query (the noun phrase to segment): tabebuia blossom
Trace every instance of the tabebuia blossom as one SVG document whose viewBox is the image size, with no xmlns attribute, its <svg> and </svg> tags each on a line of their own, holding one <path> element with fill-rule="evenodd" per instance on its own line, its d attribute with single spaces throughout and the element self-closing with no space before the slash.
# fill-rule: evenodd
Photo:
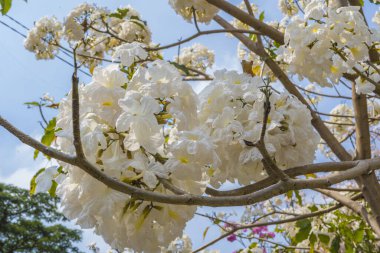
<svg viewBox="0 0 380 253">
<path fill-rule="evenodd" d="M 321 86 L 329 86 L 337 84 L 344 73 L 360 74 L 362 79 L 357 79 L 358 85 L 357 92 L 367 94 L 374 90 L 375 86 L 366 80 L 363 84 L 363 81 L 367 77 L 378 79 L 378 73 L 371 67 L 366 64 L 369 59 L 369 47 L 372 47 L 378 36 L 378 32 L 369 29 L 360 11 L 360 7 L 356 6 L 342 7 L 338 8 L 334 1 L 328 5 L 326 1 L 312 0 L 305 7 L 303 16 L 299 15 L 292 17 L 288 22 L 285 32 L 285 45 L 281 46 L 277 60 L 282 61 L 288 65 L 288 73 L 297 75 L 300 79 L 306 78 L 310 81 L 318 84 Z"/>
<path fill-rule="evenodd" d="M 169 0 L 169 4 L 173 7 L 177 14 L 181 15 L 186 21 L 190 22 L 192 21 L 194 17 L 194 12 L 198 22 L 209 23 L 217 13 L 219 10 L 218 8 L 210 4 L 205 0 Z"/>
<path fill-rule="evenodd" d="M 174 61 L 178 63 L 183 65 L 188 68 L 197 70 L 198 71 L 205 72 L 207 68 L 211 68 L 213 65 L 215 60 L 215 56 L 213 51 L 202 45 L 198 43 L 197 43 L 190 46 L 192 47 L 187 47 L 182 49 L 179 56 L 175 57 Z"/>
<path fill-rule="evenodd" d="M 172 184 L 189 193 L 202 194 L 208 182 L 217 187 L 223 182 L 237 180 L 244 185 L 265 177 L 260 152 L 254 147 L 248 147 L 244 141 L 257 142 L 263 125 L 263 119 L 265 94 L 261 87 L 266 86 L 261 79 L 231 71 L 222 70 L 215 72 L 215 80 L 198 96 L 189 84 L 183 81 L 180 72 L 170 63 L 160 60 L 149 63 L 139 65 L 131 78 L 116 65 L 95 68 L 92 82 L 79 87 L 80 105 L 81 136 L 84 152 L 87 158 L 108 176 L 146 190 L 168 194 L 173 194 L 162 185 L 162 180 L 169 180 Z M 65 178 L 59 183 L 57 193 L 60 198 L 64 214 L 83 228 L 92 228 L 113 247 L 121 250 L 128 247 L 137 251 L 157 252 L 158 247 L 166 247 L 177 237 L 181 236 L 186 223 L 193 217 L 196 206 L 177 206 L 142 201 L 110 189 L 80 169 L 61 162 Z M 288 93 L 278 94 L 274 92 L 270 96 L 271 109 L 268 120 L 265 141 L 269 153 L 281 169 L 312 162 L 319 138 L 310 125 L 311 117 L 305 106 Z M 72 126 L 71 93 L 61 101 L 57 121 L 57 146 L 66 153 L 74 154 Z M 141 242 L 141 235 L 151 243 Z"/>
<path fill-rule="evenodd" d="M 36 22 L 34 27 L 28 32 L 27 38 L 24 43 L 25 48 L 30 51 L 35 53 L 37 59 L 53 59 L 58 51 L 59 50 L 58 46 L 62 35 L 62 24 L 54 17 L 44 17 L 40 19 L 40 20 Z"/>
<path fill-rule="evenodd" d="M 208 130 L 217 148 L 217 152 L 221 160 L 221 165 L 217 167 L 210 167 L 208 172 L 212 175 L 211 182 L 215 187 L 227 181 L 233 182 L 236 178 L 242 185 L 261 179 L 266 175 L 261 161 L 263 157 L 257 148 L 246 146 L 244 140 L 254 143 L 259 140 L 263 123 L 265 94 L 262 90 L 265 84 L 260 77 L 252 77 L 246 74 L 240 74 L 235 71 L 227 71 L 223 70 L 215 72 L 215 79 L 200 94 L 201 101 L 199 115 L 201 121 Z M 265 140 L 268 151 L 279 167 L 283 169 L 313 162 L 315 150 L 319 141 L 319 136 L 312 130 L 310 113 L 304 105 L 293 96 L 285 92 L 280 94 L 273 92 L 270 97 L 271 110 L 268 119 Z"/>
<path fill-rule="evenodd" d="M 149 89 L 138 91 L 139 84 L 135 83 L 125 88 L 125 82 L 135 82 L 135 79 L 127 81 L 124 73 L 119 70 L 116 65 L 95 69 L 93 81 L 79 88 L 81 107 L 80 115 L 82 143 L 86 157 L 107 175 L 127 183 L 149 190 L 173 195 L 161 185 L 160 179 L 170 179 L 173 184 L 186 191 L 199 195 L 206 184 L 201 176 L 196 181 L 180 174 L 182 169 L 185 175 L 190 168 L 170 166 L 166 162 L 171 156 L 168 139 L 176 139 L 174 135 L 167 138 L 166 128 L 175 128 L 176 112 L 169 113 L 169 105 L 196 93 L 180 95 L 182 93 L 152 94 Z M 58 187 L 57 194 L 60 196 L 64 214 L 70 219 L 74 219 L 82 228 L 93 228 L 113 247 L 119 249 L 130 247 L 138 251 L 155 252 L 159 246 L 166 246 L 177 237 L 181 235 L 187 221 L 193 217 L 196 207 L 176 206 L 140 201 L 110 189 L 84 172 L 72 166 L 62 164 L 66 174 L 65 178 Z M 61 102 L 56 124 L 61 130 L 57 132 L 57 143 L 63 152 L 74 154 L 71 120 L 71 94 Z M 166 70 L 167 85 L 188 85 L 179 78 L 179 72 L 173 72 L 173 66 L 165 62 L 152 63 L 150 75 L 159 75 L 153 71 Z M 202 176 L 202 166 L 193 167 L 194 172 Z M 138 239 L 143 234 L 150 243 L 145 243 Z M 159 83 L 150 82 L 152 90 L 159 87 Z M 185 120 L 187 114 L 183 112 L 180 116 L 181 120 Z M 161 69 L 155 67 L 162 63 Z M 198 148 L 189 149 L 191 153 Z M 142 69 L 135 74 L 141 73 Z"/>
<path fill-rule="evenodd" d="M 69 49 L 65 48 L 66 44 L 63 41 L 67 42 L 71 48 L 76 48 L 78 61 L 92 70 L 101 63 L 105 54 L 112 52 L 123 43 L 128 43 L 137 42 L 148 46 L 151 42 L 151 33 L 147 24 L 141 17 L 139 13 L 130 6 L 119 8 L 115 11 L 111 11 L 106 8 L 98 6 L 94 4 L 84 3 L 72 9 L 61 24 L 55 17 L 45 17 L 36 22 L 34 27 L 29 31 L 24 44 L 25 48 L 35 53 L 38 59 L 53 59 L 58 53 L 60 49 L 67 52 Z M 136 57 L 147 58 L 140 55 L 136 54 Z M 131 44 L 135 49 L 137 44 Z M 118 58 L 117 53 L 114 58 Z"/>
</svg>

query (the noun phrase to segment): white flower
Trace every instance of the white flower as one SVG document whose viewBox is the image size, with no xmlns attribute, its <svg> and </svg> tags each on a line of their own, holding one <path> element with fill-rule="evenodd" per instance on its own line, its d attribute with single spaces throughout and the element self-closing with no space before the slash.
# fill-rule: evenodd
<svg viewBox="0 0 380 253">
<path fill-rule="evenodd" d="M 380 25 L 380 12 L 378 11 L 376 11 L 372 19 L 372 21 L 378 25 Z"/>
<path fill-rule="evenodd" d="M 141 66 L 139 68 L 134 75 L 129 85 L 128 89 L 137 90 L 153 97 L 157 98 L 161 98 L 170 97 L 178 93 L 178 85 L 181 85 L 182 81 L 182 77 L 176 68 L 171 64 L 165 61 L 161 60 L 157 60 L 152 62 L 150 67 L 148 68 Z"/>
<path fill-rule="evenodd" d="M 144 44 L 137 42 L 134 42 L 130 43 L 126 43 L 119 46 L 115 48 L 115 52 L 113 53 L 112 58 L 113 60 L 118 59 L 120 59 L 122 65 L 128 67 L 134 63 L 136 61 L 140 60 L 144 60 L 148 57 L 148 53 L 147 52 L 144 48 Z"/>
<path fill-rule="evenodd" d="M 34 27 L 29 31 L 26 38 L 24 42 L 24 47 L 28 50 L 35 53 L 37 59 L 53 59 L 59 50 L 59 46 L 62 33 L 62 24 L 54 17 L 44 17 L 37 21 Z"/>
<path fill-rule="evenodd" d="M 37 176 L 35 180 L 36 184 L 36 186 L 35 193 L 44 192 L 45 192 L 49 191 L 52 186 L 54 178 L 58 173 L 57 169 L 59 168 L 57 166 L 53 166 L 48 168 L 47 168 Z"/>
<path fill-rule="evenodd" d="M 94 6 L 86 3 L 84 3 L 71 10 L 71 11 L 68 15 L 65 20 L 64 27 L 64 33 L 66 37 L 70 40 L 77 41 L 83 38 L 85 33 L 85 27 L 84 27 L 87 22 L 87 24 L 91 23 L 90 18 L 92 13 L 94 12 L 95 8 Z"/>
<path fill-rule="evenodd" d="M 143 181 L 148 187 L 152 189 L 156 187 L 158 182 L 158 178 L 162 178 L 167 179 L 168 177 L 169 172 L 167 168 L 165 166 L 158 162 L 156 162 L 151 159 L 149 160 L 146 156 L 141 153 L 136 153 L 133 160 L 128 164 L 129 166 L 134 168 L 139 172 L 141 172 L 143 177 Z"/>
<path fill-rule="evenodd" d="M 169 244 L 168 248 L 163 248 L 161 249 L 161 253 L 176 253 L 174 252 L 183 253 L 191 253 L 192 251 L 192 244 L 191 240 L 188 235 L 183 235 L 181 238 L 179 237 L 174 240 Z"/>
<path fill-rule="evenodd" d="M 305 19 L 313 19 L 318 20 L 322 19 L 326 11 L 325 10 L 326 8 L 324 4 L 324 1 L 318 0 L 313 0 L 308 4 L 307 4 L 304 10 L 305 14 L 304 15 Z"/>
<path fill-rule="evenodd" d="M 128 136 L 125 138 L 124 143 L 126 148 L 132 151 L 136 151 L 142 146 L 149 152 L 157 153 L 159 148 L 163 143 L 163 137 L 160 131 L 160 127 L 154 114 L 160 113 L 161 109 L 159 105 L 155 99 L 149 96 L 143 96 L 139 93 L 134 91 L 130 91 L 126 93 L 125 98 L 119 101 L 119 105 L 124 111 L 116 121 L 116 129 L 121 132 L 129 131 Z"/>
<path fill-rule="evenodd" d="M 356 93 L 359 94 L 368 94 L 372 92 L 376 89 L 376 86 L 372 83 L 364 78 L 359 76 L 355 81 L 356 84 L 355 89 Z"/>
<path fill-rule="evenodd" d="M 279 2 L 278 4 L 280 9 L 282 13 L 288 16 L 292 16 L 298 13 L 298 8 L 294 0 L 279 0 Z"/>
<path fill-rule="evenodd" d="M 191 69 L 194 69 L 203 72 L 205 72 L 207 68 L 211 68 L 214 63 L 214 52 L 210 50 L 206 47 L 200 44 L 196 43 L 190 47 L 183 48 L 181 51 L 180 55 L 175 58 L 175 61 Z"/>
<path fill-rule="evenodd" d="M 279 48 L 278 60 L 290 65 L 288 67 L 288 72 L 292 74 L 297 74 L 300 79 L 306 78 L 310 81 L 316 83 L 321 86 L 330 86 L 338 83 L 343 74 L 352 71 L 352 68 L 356 66 L 358 62 L 369 60 L 368 51 L 368 46 L 372 46 L 374 36 L 369 30 L 357 6 L 343 7 L 337 9 L 331 5 L 327 6 L 325 1 L 313 0 L 306 6 L 304 19 L 296 15 L 290 19 L 285 31 L 285 44 Z M 337 54 L 339 50 L 341 55 Z M 313 66 L 306 68 L 304 66 Z"/>
<path fill-rule="evenodd" d="M 112 64 L 105 67 L 99 67 L 95 68 L 93 76 L 93 83 L 98 83 L 108 88 L 119 88 L 125 85 L 128 81 L 127 77 L 126 77 L 125 73 L 121 72 L 118 65 L 116 64 Z"/>
<path fill-rule="evenodd" d="M 196 18 L 197 16 L 197 21 L 200 22 L 209 23 L 219 10 L 218 8 L 208 3 L 204 0 L 169 0 L 169 4 L 173 7 L 177 14 L 181 15 L 186 21 L 191 22 L 193 18 L 193 9 L 195 10 Z"/>
</svg>

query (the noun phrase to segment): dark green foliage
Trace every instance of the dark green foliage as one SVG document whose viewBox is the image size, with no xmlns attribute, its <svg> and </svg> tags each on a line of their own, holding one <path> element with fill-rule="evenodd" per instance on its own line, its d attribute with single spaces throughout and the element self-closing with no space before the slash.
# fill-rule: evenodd
<svg viewBox="0 0 380 253">
<path fill-rule="evenodd" d="M 81 235 L 80 231 L 66 228 L 62 225 L 57 223 L 65 220 L 62 214 L 58 212 L 56 207 L 57 199 L 52 198 L 47 194 L 37 194 L 33 196 L 29 196 L 29 191 L 12 186 L 0 183 L 0 253 L 53 253 L 80 252 L 78 248 L 72 244 L 81 240 Z"/>
</svg>

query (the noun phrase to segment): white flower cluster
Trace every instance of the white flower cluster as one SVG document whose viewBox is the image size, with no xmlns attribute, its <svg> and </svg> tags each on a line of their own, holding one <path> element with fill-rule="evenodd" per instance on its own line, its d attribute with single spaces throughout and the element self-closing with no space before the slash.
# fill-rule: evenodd
<svg viewBox="0 0 380 253">
<path fill-rule="evenodd" d="M 62 34 L 62 24 L 54 17 L 44 17 L 37 21 L 34 26 L 28 33 L 27 38 L 24 43 L 25 48 L 30 51 L 35 53 L 37 59 L 52 59 L 58 51 L 59 42 L 61 38 Z"/>
<path fill-rule="evenodd" d="M 106 68 L 96 68 L 92 83 L 80 87 L 81 110 L 80 114 L 82 143 L 86 157 L 107 175 L 127 183 L 146 189 L 172 195 L 159 182 L 160 178 L 167 179 L 174 169 L 182 169 L 175 166 L 169 166 L 170 162 L 174 163 L 175 158 L 168 158 L 167 152 L 166 129 L 170 130 L 172 124 L 176 123 L 177 129 L 181 130 L 182 123 L 196 115 L 195 94 L 187 83 L 182 82 L 179 72 L 167 62 L 157 61 L 148 68 L 141 66 L 129 83 L 127 89 L 122 88 L 128 81 L 124 73 L 120 71 L 117 65 L 111 65 Z M 167 245 L 182 233 L 186 222 L 192 218 L 196 207 L 174 206 L 140 201 L 110 189 L 78 168 L 62 163 L 67 175 L 56 191 L 62 200 L 63 213 L 70 219 L 75 219 L 82 228 L 94 228 L 113 248 L 122 249 L 128 246 L 138 251 L 156 252 L 159 245 Z M 57 124 L 62 130 L 58 132 L 57 144 L 65 152 L 73 154 L 74 150 L 72 143 L 73 139 L 71 121 L 71 99 L 69 94 L 68 98 L 61 101 Z M 178 179 L 173 175 L 169 178 L 177 187 L 196 194 L 202 193 L 202 184 L 188 179 Z M 173 140 L 173 154 L 180 145 L 180 140 Z M 194 174 L 202 175 L 201 168 L 194 167 Z M 150 243 L 140 240 L 141 233 Z M 196 150 L 189 147 L 189 152 Z M 184 93 L 178 92 L 188 90 Z"/>
<path fill-rule="evenodd" d="M 269 94 L 269 88 L 260 78 L 225 70 L 215 72 L 215 80 L 198 96 L 182 78 L 180 71 L 174 65 L 162 60 L 139 64 L 135 62 L 148 56 L 141 43 L 134 42 L 116 47 L 114 58 L 120 59 L 122 64 L 95 68 L 91 84 L 79 86 L 80 112 L 80 128 L 83 147 L 86 158 L 108 176 L 146 190 L 166 194 L 174 194 L 164 187 L 162 180 L 168 180 L 175 186 L 189 193 L 202 194 L 206 183 L 210 182 L 217 187 L 228 180 L 233 182 L 236 178 L 242 185 L 265 177 L 260 153 L 256 147 L 248 147 L 245 141 L 258 142 L 263 125 L 264 103 L 269 96 L 271 106 L 264 140 L 269 153 L 278 166 L 283 169 L 313 162 L 318 138 L 312 127 L 310 114 L 304 105 L 286 92 Z M 167 247 L 171 241 L 182 235 L 186 222 L 193 217 L 196 207 L 168 205 L 142 201 L 110 189 L 80 169 L 61 162 L 63 169 L 57 172 L 48 170 L 37 181 L 45 191 L 52 181 L 58 183 L 57 193 L 61 200 L 64 214 L 84 228 L 93 228 L 114 248 L 121 250 L 128 247 L 140 252 L 157 252 L 158 247 Z M 71 93 L 61 101 L 57 118 L 57 145 L 65 153 L 74 154 L 72 122 L 72 100 Z M 135 68 L 129 68 L 132 74 L 126 72 L 124 67 L 136 63 Z M 150 243 L 140 240 L 142 233 Z"/>
<path fill-rule="evenodd" d="M 376 11 L 372 19 L 372 20 L 375 24 L 380 25 L 380 12 L 378 11 Z"/>
<path fill-rule="evenodd" d="M 359 10 L 361 8 L 353 6 L 334 9 L 332 5 L 326 6 L 325 1 L 313 0 L 306 5 L 304 17 L 294 16 L 290 21 L 285 32 L 285 45 L 281 47 L 282 53 L 278 56 L 278 60 L 282 60 L 289 65 L 288 71 L 293 74 L 297 74 L 300 79 L 306 78 L 322 86 L 330 86 L 337 83 L 344 73 L 353 73 L 353 67 L 357 67 L 360 71 L 364 71 L 359 63 L 369 59 L 368 52 L 368 47 L 372 45 L 373 40 L 373 36 L 367 26 Z"/>
<path fill-rule="evenodd" d="M 214 52 L 203 45 L 197 43 L 189 47 L 183 48 L 181 51 L 180 55 L 175 58 L 175 62 L 176 62 L 183 65 L 188 68 L 197 70 L 198 71 L 205 72 L 207 68 L 211 68 L 214 63 L 215 59 L 214 60 L 215 57 Z"/>
<path fill-rule="evenodd" d="M 30 51 L 35 52 L 37 58 L 42 59 L 52 59 L 58 53 L 62 38 L 67 41 L 72 48 L 76 48 L 79 61 L 86 64 L 86 66 L 92 69 L 100 63 L 105 53 L 111 52 L 122 43 L 130 43 L 136 41 L 148 45 L 151 41 L 151 33 L 145 21 L 142 20 L 138 12 L 131 7 L 120 8 L 113 12 L 97 6 L 93 4 L 83 3 L 71 11 L 65 19 L 63 25 L 54 18 L 43 18 L 35 23 L 35 27 L 30 30 L 25 41 L 25 47 Z"/>
<path fill-rule="evenodd" d="M 189 253 L 193 252 L 192 247 L 192 242 L 190 238 L 186 235 L 183 235 L 180 239 L 180 237 L 177 238 L 173 241 L 170 244 L 167 248 L 161 248 L 161 253 Z M 220 253 L 220 251 L 218 250 L 203 250 L 199 252 L 202 253 Z"/>
<path fill-rule="evenodd" d="M 169 0 L 169 3 L 176 12 L 178 14 L 182 16 L 186 21 L 191 22 L 193 19 L 193 14 L 195 11 L 196 17 L 196 18 L 198 22 L 209 23 L 217 13 L 219 10 L 218 8 L 208 3 L 204 0 Z"/>
<path fill-rule="evenodd" d="M 330 116 L 329 120 L 330 124 L 328 124 L 329 129 L 330 129 L 335 136 L 341 141 L 345 139 L 350 133 L 354 128 L 354 114 L 353 110 L 349 105 L 345 104 L 339 104 L 333 108 L 330 113 L 333 116 Z"/>
<path fill-rule="evenodd" d="M 254 143 L 259 140 L 263 122 L 265 95 L 260 88 L 265 85 L 259 77 L 253 78 L 245 74 L 239 74 L 233 71 L 216 71 L 214 81 L 200 94 L 201 102 L 199 117 L 201 121 L 207 129 L 216 147 L 217 155 L 221 161 L 219 167 L 210 167 L 211 182 L 215 187 L 229 179 L 232 183 L 236 179 L 242 184 L 247 184 L 255 180 L 261 179 L 266 175 L 261 161 L 262 157 L 258 149 L 254 147 L 249 147 L 244 144 L 245 139 Z M 312 162 L 319 138 L 312 128 L 310 114 L 305 106 L 294 97 L 284 91 L 280 94 L 274 93 L 270 96 L 271 110 L 269 115 L 265 137 L 265 141 L 268 151 L 279 167 L 283 169 Z"/>
<path fill-rule="evenodd" d="M 298 0 L 279 0 L 278 5 L 280 9 L 280 10 L 284 15 L 291 16 L 295 15 L 298 13 L 299 9 L 296 2 Z"/>
</svg>

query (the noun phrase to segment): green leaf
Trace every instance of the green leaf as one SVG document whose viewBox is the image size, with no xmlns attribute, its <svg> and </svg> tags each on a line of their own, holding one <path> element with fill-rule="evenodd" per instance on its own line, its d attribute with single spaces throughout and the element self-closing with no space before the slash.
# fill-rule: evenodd
<svg viewBox="0 0 380 253">
<path fill-rule="evenodd" d="M 170 62 L 170 64 L 174 65 L 177 69 L 182 70 L 186 75 L 190 75 L 190 73 L 188 69 L 185 65 L 179 64 L 175 62 Z"/>
<path fill-rule="evenodd" d="M 301 206 L 303 206 L 302 198 L 301 195 L 300 195 L 298 190 L 296 190 L 294 191 L 297 199 L 298 204 Z"/>
<path fill-rule="evenodd" d="M 360 6 L 364 6 L 364 0 L 359 0 L 359 2 Z"/>
<path fill-rule="evenodd" d="M 309 206 L 308 208 L 311 212 L 315 212 L 318 211 L 318 207 L 315 205 L 311 205 L 313 206 Z"/>
<path fill-rule="evenodd" d="M 262 21 L 263 21 L 265 17 L 265 13 L 266 12 L 262 11 L 259 16 L 259 20 Z"/>
<path fill-rule="evenodd" d="M 309 237 L 310 247 L 310 253 L 314 253 L 314 246 L 317 240 L 317 238 L 315 234 L 313 233 L 311 233 Z"/>
<path fill-rule="evenodd" d="M 52 182 L 52 185 L 48 192 L 50 193 L 48 194 L 52 197 L 56 197 L 56 190 L 58 185 L 56 181 L 54 179 Z"/>
<path fill-rule="evenodd" d="M 111 13 L 109 16 L 109 17 L 113 17 L 121 19 L 123 19 L 128 15 L 126 14 L 130 11 L 129 10 L 128 8 L 118 8 L 115 13 Z"/>
<path fill-rule="evenodd" d="M 328 235 L 322 234 L 318 234 L 318 238 L 323 244 L 328 245 L 329 245 L 330 241 L 330 237 Z"/>
<path fill-rule="evenodd" d="M 7 14 L 10 9 L 12 4 L 12 0 L 0 0 L 0 4 L 2 9 L 1 10 L 2 15 L 3 15 Z"/>
<path fill-rule="evenodd" d="M 204 240 L 210 227 L 209 226 L 207 227 L 206 228 L 203 233 L 203 240 Z"/>
<path fill-rule="evenodd" d="M 149 205 L 145 207 L 142 213 L 139 217 L 136 222 L 136 226 L 135 224 L 137 230 L 139 230 L 143 224 L 146 218 L 149 214 L 152 208 Z"/>
<path fill-rule="evenodd" d="M 331 244 L 330 251 L 332 253 L 339 253 L 340 246 L 340 242 L 341 240 L 340 236 L 336 236 L 333 240 Z"/>
<path fill-rule="evenodd" d="M 278 48 L 282 45 L 276 41 L 273 41 L 273 45 L 277 48 Z"/>
<path fill-rule="evenodd" d="M 361 243 L 363 241 L 364 235 L 364 231 L 365 233 L 364 229 L 359 229 L 355 231 L 354 234 L 354 241 L 357 243 Z"/>
<path fill-rule="evenodd" d="M 249 249 L 257 248 L 258 244 L 257 242 L 253 242 L 249 247 Z"/>
<path fill-rule="evenodd" d="M 311 229 L 312 229 L 311 222 L 309 219 L 304 219 L 306 220 L 300 220 L 296 222 L 296 227 L 299 227 L 299 230 L 295 236 L 295 239 L 297 243 L 301 242 L 307 239 L 309 236 Z"/>
<path fill-rule="evenodd" d="M 36 186 L 37 186 L 36 179 L 38 176 L 40 174 L 45 171 L 45 168 L 41 168 L 33 177 L 31 180 L 30 185 L 30 192 L 29 190 L 30 195 L 34 195 L 35 194 Z"/>
<path fill-rule="evenodd" d="M 50 146 L 55 139 L 55 133 L 57 130 L 55 129 L 56 125 L 56 119 L 55 117 L 51 120 L 50 120 L 46 128 L 45 127 L 45 132 L 41 139 L 41 143 L 47 146 Z M 38 158 L 39 152 L 38 150 L 35 150 L 33 158 L 34 158 L 34 160 Z"/>
<path fill-rule="evenodd" d="M 37 106 L 41 105 L 37 102 L 33 101 L 34 102 L 25 102 L 24 105 L 31 106 Z"/>
</svg>

